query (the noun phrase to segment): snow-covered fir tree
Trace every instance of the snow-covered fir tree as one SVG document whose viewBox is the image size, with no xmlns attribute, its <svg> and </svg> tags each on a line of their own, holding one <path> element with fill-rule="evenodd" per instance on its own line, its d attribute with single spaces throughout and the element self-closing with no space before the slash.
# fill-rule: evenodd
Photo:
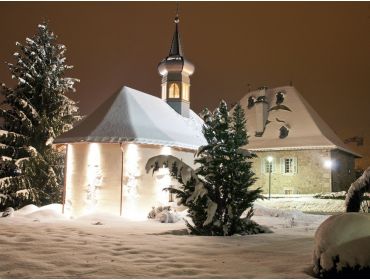
<svg viewBox="0 0 370 280">
<path fill-rule="evenodd" d="M 56 202 L 61 202 L 61 189 L 63 178 L 64 155 L 52 147 L 53 139 L 62 133 L 72 128 L 73 123 L 80 119 L 78 108 L 75 102 L 65 95 L 74 90 L 74 83 L 79 80 L 66 77 L 66 71 L 73 67 L 66 64 L 66 47 L 56 41 L 57 37 L 49 28 L 47 23 L 38 25 L 37 32 L 32 38 L 26 38 L 25 44 L 17 43 L 18 51 L 14 53 L 15 63 L 7 63 L 12 76 L 16 83 L 15 87 L 8 87 L 3 83 L 0 89 L 3 100 L 0 111 L 0 209 L 10 206 L 18 208 L 28 203 L 40 205 Z"/>
<path fill-rule="evenodd" d="M 204 114 L 204 135 L 209 145 L 201 147 L 198 153 L 198 157 L 194 162 L 200 164 L 200 166 L 196 173 L 200 177 L 207 192 L 207 196 L 212 202 L 208 202 L 207 212 L 208 214 L 207 219 L 203 224 L 208 232 L 213 235 L 231 235 L 237 233 L 242 233 L 248 231 L 249 223 L 247 225 L 241 217 L 245 210 L 252 207 L 254 202 L 262 191 L 259 189 L 250 189 L 256 179 L 252 170 L 250 159 L 254 156 L 247 151 L 242 149 L 248 142 L 246 129 L 245 126 L 246 122 L 244 112 L 241 106 L 237 104 L 231 117 L 228 110 L 226 102 L 223 100 L 213 114 L 207 109 Z"/>
<path fill-rule="evenodd" d="M 203 132 L 208 144 L 199 148 L 195 162 L 199 165 L 199 169 L 193 170 L 181 160 L 174 157 L 161 155 L 153 158 L 148 161 L 147 167 L 154 166 L 154 171 L 163 165 L 171 167 L 171 174 L 180 182 L 181 186 L 166 188 L 176 195 L 180 203 L 188 208 L 188 214 L 193 224 L 186 223 L 192 234 L 207 235 L 219 235 L 248 234 L 264 232 L 264 228 L 255 223 L 250 219 L 253 214 L 253 202 L 259 197 L 261 190 L 252 186 L 256 179 L 251 167 L 251 159 L 255 156 L 243 148 L 248 142 L 245 114 L 241 106 L 237 104 L 230 116 L 226 102 L 222 101 L 217 109 L 213 113 L 206 109 L 203 113 L 204 124 Z M 242 214 L 248 210 L 246 216 L 242 218 Z"/>
</svg>

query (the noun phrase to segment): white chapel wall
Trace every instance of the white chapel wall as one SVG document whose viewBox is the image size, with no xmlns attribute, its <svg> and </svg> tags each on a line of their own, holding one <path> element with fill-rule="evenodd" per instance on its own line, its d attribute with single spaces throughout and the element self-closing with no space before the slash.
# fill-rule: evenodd
<svg viewBox="0 0 370 280">
<path fill-rule="evenodd" d="M 152 206 L 168 205 L 169 193 L 161 191 L 170 184 L 175 183 L 166 169 L 161 169 L 153 174 L 152 172 L 146 173 L 145 166 L 148 159 L 154 156 L 162 154 L 171 154 L 181 159 L 190 166 L 193 166 L 194 152 L 182 151 L 168 147 L 154 146 L 135 144 L 123 144 L 123 154 L 119 144 L 85 143 L 78 144 L 70 144 L 68 148 L 66 188 L 66 201 L 65 210 L 72 216 L 77 217 L 94 211 L 105 212 L 116 215 L 120 215 L 121 191 L 121 169 L 122 171 L 122 183 L 123 187 L 122 206 L 122 216 L 133 219 L 145 219 Z"/>
</svg>

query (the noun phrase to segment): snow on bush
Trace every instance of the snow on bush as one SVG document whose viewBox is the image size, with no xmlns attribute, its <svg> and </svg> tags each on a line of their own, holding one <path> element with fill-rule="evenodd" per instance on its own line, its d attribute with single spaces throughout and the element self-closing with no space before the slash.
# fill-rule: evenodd
<svg viewBox="0 0 370 280">
<path fill-rule="evenodd" d="M 150 219 L 154 219 L 159 221 L 162 223 L 175 223 L 179 221 L 181 217 L 180 216 L 176 211 L 173 210 L 172 211 L 170 206 L 160 206 L 156 208 L 154 207 L 151 208 L 153 209 L 149 212 L 148 217 Z"/>
<path fill-rule="evenodd" d="M 314 195 L 314 198 L 327 199 L 340 199 L 344 200 L 346 196 L 346 192 L 345 191 L 341 191 L 339 192 L 335 192 L 319 193 Z"/>
<path fill-rule="evenodd" d="M 369 276 L 370 270 L 370 214 L 364 213 L 344 213 L 331 216 L 320 225 L 315 234 L 315 245 L 313 259 L 314 271 L 317 276 L 324 277 L 340 277 L 344 276 L 356 277 Z"/>
</svg>

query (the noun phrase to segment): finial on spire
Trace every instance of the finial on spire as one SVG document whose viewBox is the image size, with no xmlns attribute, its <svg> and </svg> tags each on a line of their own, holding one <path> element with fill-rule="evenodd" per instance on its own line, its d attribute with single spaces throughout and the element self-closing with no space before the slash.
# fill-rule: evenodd
<svg viewBox="0 0 370 280">
<path fill-rule="evenodd" d="M 176 16 L 174 20 L 174 23 L 178 24 L 179 22 L 179 2 L 176 2 Z"/>
<path fill-rule="evenodd" d="M 169 54 L 169 56 L 183 56 L 182 48 L 181 47 L 180 37 L 178 28 L 179 18 L 179 2 L 177 2 L 176 16 L 174 20 L 175 26 L 175 31 L 173 37 L 171 46 Z"/>
</svg>

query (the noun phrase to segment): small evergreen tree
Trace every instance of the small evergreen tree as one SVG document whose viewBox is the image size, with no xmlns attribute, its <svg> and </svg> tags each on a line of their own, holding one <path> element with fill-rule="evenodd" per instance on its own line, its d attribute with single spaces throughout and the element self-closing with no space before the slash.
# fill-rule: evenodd
<svg viewBox="0 0 370 280">
<path fill-rule="evenodd" d="M 16 81 L 14 88 L 7 87 L 5 83 L 1 85 L 0 92 L 4 99 L 0 113 L 0 167 L 0 209 L 10 206 L 18 208 L 30 202 L 40 205 L 56 202 L 61 202 L 61 188 L 63 177 L 64 156 L 52 147 L 53 139 L 62 133 L 72 128 L 73 123 L 80 119 L 76 103 L 65 95 L 69 92 L 74 90 L 74 84 L 78 79 L 65 77 L 65 72 L 73 67 L 65 64 L 65 46 L 56 43 L 56 35 L 49 30 L 48 24 L 39 24 L 37 32 L 31 39 L 27 37 L 25 45 L 15 43 L 20 50 L 14 53 L 16 64 L 8 63 L 9 70 Z"/>
<path fill-rule="evenodd" d="M 259 197 L 261 189 L 250 189 L 256 179 L 251 168 L 251 160 L 254 156 L 243 148 L 248 143 L 245 114 L 241 106 L 237 104 L 230 117 L 226 102 L 222 101 L 213 114 L 207 108 L 203 113 L 204 124 L 203 132 L 208 144 L 199 148 L 195 162 L 200 168 L 189 172 L 190 168 L 180 160 L 175 160 L 173 156 L 165 156 L 155 157 L 148 162 L 148 166 L 156 160 L 161 160 L 163 165 L 172 166 L 171 174 L 178 179 L 181 186 L 167 188 L 170 192 L 175 193 L 181 204 L 188 207 L 188 214 L 194 224 L 186 223 L 192 234 L 207 235 L 232 235 L 236 233 L 245 234 L 264 232 L 264 228 L 251 221 L 251 217 L 253 213 L 253 202 Z M 244 219 L 241 215 L 249 210 Z M 160 166 L 157 161 L 156 166 Z"/>
</svg>

